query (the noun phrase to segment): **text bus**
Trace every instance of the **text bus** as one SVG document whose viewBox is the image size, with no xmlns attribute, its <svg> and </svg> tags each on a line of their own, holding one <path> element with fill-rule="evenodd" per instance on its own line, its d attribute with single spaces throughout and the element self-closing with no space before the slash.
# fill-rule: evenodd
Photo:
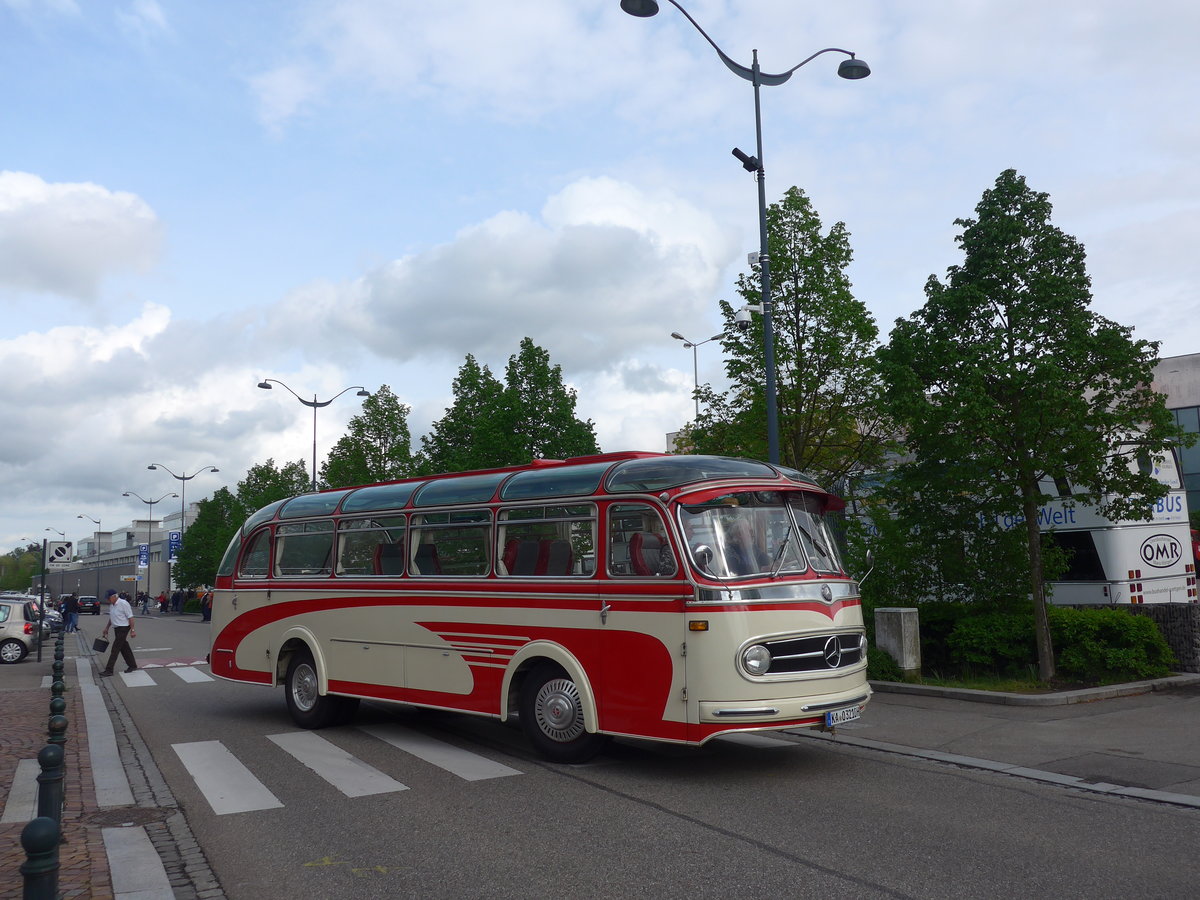
<svg viewBox="0 0 1200 900">
<path fill-rule="evenodd" d="M 831 726 L 857 717 L 869 698 L 866 645 L 858 585 L 843 569 L 824 517 L 843 504 L 799 472 L 751 460 L 625 452 L 320 492 L 273 503 L 248 517 L 219 565 L 213 608 L 212 673 L 221 679 L 284 686 L 291 717 L 304 728 L 347 721 L 361 697 L 505 718 L 517 713 L 524 731 L 541 754 L 560 761 L 587 758 L 610 734 L 696 745 L 724 732 Z"/>
</svg>

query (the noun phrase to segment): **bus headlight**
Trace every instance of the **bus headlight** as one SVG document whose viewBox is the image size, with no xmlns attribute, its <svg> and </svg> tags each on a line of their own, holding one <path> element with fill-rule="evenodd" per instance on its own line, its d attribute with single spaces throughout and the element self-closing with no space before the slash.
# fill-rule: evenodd
<svg viewBox="0 0 1200 900">
<path fill-rule="evenodd" d="M 742 654 L 742 665 L 750 675 L 762 675 L 767 673 L 771 664 L 771 653 L 764 645 L 756 644 L 745 649 Z"/>
</svg>

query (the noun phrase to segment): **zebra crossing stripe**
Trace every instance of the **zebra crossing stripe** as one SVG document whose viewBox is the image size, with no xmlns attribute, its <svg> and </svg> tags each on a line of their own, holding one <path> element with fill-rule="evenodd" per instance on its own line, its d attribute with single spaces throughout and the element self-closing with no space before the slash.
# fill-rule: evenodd
<svg viewBox="0 0 1200 900">
<path fill-rule="evenodd" d="M 184 681 L 188 683 L 197 683 L 214 681 L 215 679 L 195 667 L 187 666 L 182 667 L 172 667 L 168 669 Z"/>
<path fill-rule="evenodd" d="M 519 771 L 466 750 L 396 725 L 361 726 L 361 730 L 399 749 L 468 781 L 475 781 L 523 774 Z"/>
<path fill-rule="evenodd" d="M 216 815 L 275 808 L 282 808 L 283 804 L 218 740 L 175 744 L 171 745 Z"/>
<path fill-rule="evenodd" d="M 266 736 L 270 740 L 348 797 L 356 797 L 407 790 L 406 786 L 343 750 L 321 736 L 308 732 L 292 732 Z"/>
</svg>

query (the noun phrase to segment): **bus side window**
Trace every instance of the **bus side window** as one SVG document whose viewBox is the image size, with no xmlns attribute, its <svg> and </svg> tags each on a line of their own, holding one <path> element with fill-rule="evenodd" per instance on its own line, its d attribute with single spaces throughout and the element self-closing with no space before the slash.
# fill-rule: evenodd
<svg viewBox="0 0 1200 900">
<path fill-rule="evenodd" d="M 251 538 L 249 546 L 243 557 L 239 574 L 243 577 L 264 577 L 268 574 L 270 559 L 270 528 L 264 528 Z"/>
<path fill-rule="evenodd" d="M 639 504 L 614 504 L 608 509 L 609 535 L 608 559 L 610 576 L 673 577 L 679 570 L 665 527 L 657 510 L 649 505 Z"/>
<path fill-rule="evenodd" d="M 531 577 L 555 577 L 586 576 L 592 574 L 591 562 L 595 554 L 596 510 L 594 503 L 545 506 L 517 506 L 499 511 L 497 538 L 500 549 L 496 572 L 500 576 Z"/>
<path fill-rule="evenodd" d="M 281 525 L 277 528 L 276 551 L 276 576 L 330 575 L 332 564 L 333 532 L 332 522 L 325 520 Z"/>
<path fill-rule="evenodd" d="M 471 509 L 413 515 L 410 526 L 410 541 L 412 545 L 412 555 L 409 563 L 411 575 L 428 576 L 483 576 L 489 573 L 491 565 L 492 512 L 487 509 Z"/>
</svg>

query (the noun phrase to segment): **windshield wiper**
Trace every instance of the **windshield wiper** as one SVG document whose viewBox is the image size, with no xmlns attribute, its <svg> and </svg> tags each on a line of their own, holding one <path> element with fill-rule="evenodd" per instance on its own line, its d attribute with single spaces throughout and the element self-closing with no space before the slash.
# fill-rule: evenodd
<svg viewBox="0 0 1200 900">
<path fill-rule="evenodd" d="M 770 577 L 775 578 L 778 574 L 782 566 L 786 549 L 790 541 L 792 533 L 792 525 L 790 521 L 788 527 L 777 551 Z"/>
</svg>

